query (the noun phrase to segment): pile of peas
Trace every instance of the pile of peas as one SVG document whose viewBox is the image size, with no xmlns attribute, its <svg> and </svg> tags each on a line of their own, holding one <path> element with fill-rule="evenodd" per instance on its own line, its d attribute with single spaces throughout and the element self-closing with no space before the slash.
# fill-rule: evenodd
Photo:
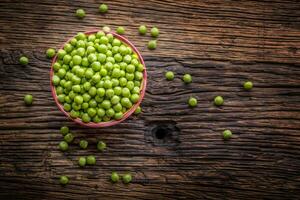
<svg viewBox="0 0 300 200">
<path fill-rule="evenodd" d="M 59 49 L 57 53 L 57 61 L 53 64 L 54 74 L 52 78 L 52 82 L 55 87 L 58 100 L 65 110 L 69 113 L 72 118 L 79 118 L 85 123 L 93 122 L 98 123 L 103 121 L 118 120 L 122 118 L 124 113 L 131 108 L 133 104 L 137 103 L 140 97 L 140 92 L 143 79 L 143 73 L 144 67 L 141 63 L 136 53 L 129 46 L 113 36 L 112 34 L 100 31 L 95 34 L 87 35 L 83 33 L 79 33 L 67 43 L 64 45 L 63 49 Z"/>
</svg>

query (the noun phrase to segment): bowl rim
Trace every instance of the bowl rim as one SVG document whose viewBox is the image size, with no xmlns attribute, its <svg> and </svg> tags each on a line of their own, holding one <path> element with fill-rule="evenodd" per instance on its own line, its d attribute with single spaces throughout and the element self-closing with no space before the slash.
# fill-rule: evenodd
<svg viewBox="0 0 300 200">
<path fill-rule="evenodd" d="M 53 57 L 51 65 L 50 74 L 50 84 L 51 92 L 56 104 L 60 111 L 64 113 L 67 117 L 76 123 L 82 126 L 90 127 L 94 128 L 107 127 L 115 125 L 120 123 L 125 120 L 134 113 L 134 112 L 138 107 L 142 101 L 144 97 L 146 89 L 147 81 L 147 72 L 146 68 L 145 63 L 140 53 L 136 47 L 126 38 L 112 31 L 108 32 L 104 32 L 107 34 L 109 33 L 111 34 L 118 39 L 125 43 L 132 48 L 135 53 L 137 54 L 140 61 L 144 68 L 143 73 L 143 80 L 141 86 L 140 97 L 137 103 L 136 103 L 128 110 L 124 113 L 122 118 L 118 120 L 113 120 L 106 122 L 101 122 L 97 123 L 93 122 L 85 123 L 79 118 L 72 118 L 69 114 L 69 112 L 65 111 L 62 104 L 59 102 L 57 97 L 55 87 L 52 82 L 52 78 L 54 74 L 54 71 L 53 66 L 57 59 L 57 54 Z M 96 33 L 103 30 L 98 29 L 94 29 L 89 31 L 84 32 L 84 34 L 88 35 Z M 74 36 L 70 38 L 58 49 L 63 49 L 64 45 L 68 43 L 71 39 L 75 37 L 76 36 Z"/>
</svg>

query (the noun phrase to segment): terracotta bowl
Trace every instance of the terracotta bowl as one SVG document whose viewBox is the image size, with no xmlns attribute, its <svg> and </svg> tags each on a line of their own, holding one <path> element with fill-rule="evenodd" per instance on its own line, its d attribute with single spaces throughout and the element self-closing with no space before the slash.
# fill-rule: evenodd
<svg viewBox="0 0 300 200">
<path fill-rule="evenodd" d="M 141 84 L 140 97 L 139 101 L 135 104 L 127 111 L 124 113 L 122 118 L 118 120 L 113 120 L 106 122 L 93 123 L 95 122 L 84 123 L 80 118 L 72 118 L 69 114 L 69 112 L 65 111 L 62 104 L 58 101 L 55 88 L 53 84 L 52 83 L 52 78 L 54 74 L 53 66 L 57 59 L 57 54 L 52 60 L 52 62 L 50 72 L 50 84 L 52 95 L 59 109 L 70 119 L 80 125 L 90 127 L 96 128 L 101 127 L 107 127 L 112 126 L 118 124 L 126 119 L 131 115 L 133 114 L 136 109 L 140 104 L 143 100 L 146 88 L 147 80 L 147 76 L 146 67 L 143 59 L 140 53 L 134 45 L 127 39 L 123 36 L 117 34 L 113 32 L 109 32 L 116 38 L 117 38 L 124 43 L 131 47 L 133 51 L 137 54 L 139 59 L 141 63 L 144 67 L 143 76 L 143 80 Z M 96 33 L 101 30 L 94 30 L 90 31 L 84 33 L 87 35 Z M 72 36 L 65 44 L 69 42 L 73 37 Z M 63 46 L 60 48 L 63 48 L 64 44 Z"/>
</svg>

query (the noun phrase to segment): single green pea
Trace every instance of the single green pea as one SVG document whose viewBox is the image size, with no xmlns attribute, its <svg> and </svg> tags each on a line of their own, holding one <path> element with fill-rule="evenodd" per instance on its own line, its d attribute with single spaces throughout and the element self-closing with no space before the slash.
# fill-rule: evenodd
<svg viewBox="0 0 300 200">
<path fill-rule="evenodd" d="M 66 126 L 62 126 L 60 129 L 60 133 L 64 136 L 69 133 L 69 128 Z"/>
<path fill-rule="evenodd" d="M 106 13 L 108 10 L 108 6 L 105 4 L 101 4 L 99 7 L 99 12 L 102 13 Z"/>
<path fill-rule="evenodd" d="M 147 31 L 147 27 L 145 25 L 141 25 L 139 28 L 139 32 L 141 35 L 145 35 Z"/>
<path fill-rule="evenodd" d="M 90 155 L 88 156 L 87 156 L 86 160 L 86 164 L 91 165 L 95 165 L 96 163 L 96 158 L 94 156 Z"/>
<path fill-rule="evenodd" d="M 184 74 L 183 79 L 181 79 L 185 82 L 184 83 L 188 84 L 192 82 L 192 76 L 189 74 Z"/>
<path fill-rule="evenodd" d="M 76 97 L 75 95 L 74 101 L 77 105 L 81 105 L 83 102 L 83 97 L 78 95 Z"/>
<path fill-rule="evenodd" d="M 89 123 L 91 120 L 90 116 L 86 113 L 84 113 L 81 118 L 83 119 L 81 120 L 85 123 Z"/>
<path fill-rule="evenodd" d="M 152 50 L 156 49 L 157 45 L 157 41 L 155 40 L 150 40 L 148 43 L 148 49 Z"/>
<path fill-rule="evenodd" d="M 51 48 L 49 48 L 46 52 L 47 57 L 49 58 L 53 58 L 54 57 L 56 53 L 55 49 Z"/>
<path fill-rule="evenodd" d="M 157 27 L 153 27 L 151 30 L 151 36 L 154 37 L 158 37 L 159 33 L 159 29 Z"/>
<path fill-rule="evenodd" d="M 138 94 L 132 94 L 130 98 L 131 102 L 133 103 L 137 103 L 140 97 Z"/>
<path fill-rule="evenodd" d="M 96 109 L 94 108 L 88 108 L 87 112 L 90 117 L 94 117 L 97 113 Z"/>
<path fill-rule="evenodd" d="M 32 105 L 33 101 L 33 96 L 29 94 L 28 94 L 24 96 L 24 101 L 25 105 L 29 106 Z"/>
<path fill-rule="evenodd" d="M 230 139 L 232 135 L 232 132 L 229 130 L 224 130 L 223 133 L 223 139 L 226 140 Z"/>
<path fill-rule="evenodd" d="M 132 177 L 131 174 L 128 173 L 122 176 L 123 183 L 127 184 L 131 182 L 132 181 Z"/>
<path fill-rule="evenodd" d="M 111 31 L 110 27 L 106 26 L 105 25 L 102 29 L 105 33 L 109 33 Z"/>
<path fill-rule="evenodd" d="M 80 148 L 85 149 L 88 147 L 88 141 L 84 140 L 80 140 L 79 144 Z"/>
<path fill-rule="evenodd" d="M 116 32 L 119 34 L 123 35 L 125 32 L 125 28 L 121 26 L 117 28 Z"/>
<path fill-rule="evenodd" d="M 74 137 L 72 133 L 68 133 L 64 136 L 64 140 L 68 143 L 71 143 L 74 139 Z"/>
<path fill-rule="evenodd" d="M 197 106 L 197 99 L 193 97 L 190 97 L 188 101 L 188 103 L 190 107 L 194 107 Z"/>
<path fill-rule="evenodd" d="M 123 117 L 123 112 L 116 112 L 114 116 L 114 119 L 119 120 Z"/>
<path fill-rule="evenodd" d="M 60 184 L 63 185 L 67 185 L 69 182 L 69 178 L 66 176 L 60 176 Z"/>
<path fill-rule="evenodd" d="M 97 149 L 100 151 L 104 151 L 106 148 L 106 143 L 105 143 L 102 141 L 98 141 L 97 145 Z"/>
<path fill-rule="evenodd" d="M 114 184 L 115 183 L 119 181 L 119 176 L 116 172 L 112 172 L 111 175 L 111 180 Z"/>
<path fill-rule="evenodd" d="M 29 61 L 29 59 L 27 57 L 23 56 L 21 58 L 20 56 L 19 63 L 22 65 L 27 65 Z"/>
<path fill-rule="evenodd" d="M 68 149 L 68 143 L 64 141 L 61 141 L 59 144 L 59 149 L 62 151 L 67 151 Z"/>
<path fill-rule="evenodd" d="M 216 96 L 214 99 L 214 103 L 216 106 L 220 106 L 223 105 L 224 101 L 222 96 Z"/>
<path fill-rule="evenodd" d="M 87 161 L 85 157 L 80 157 L 78 161 L 78 163 L 80 167 L 84 167 L 85 166 Z"/>
<path fill-rule="evenodd" d="M 253 83 L 251 81 L 248 81 L 244 82 L 243 86 L 245 90 L 251 90 L 253 87 Z"/>
<path fill-rule="evenodd" d="M 174 79 L 174 73 L 171 71 L 167 71 L 165 74 L 166 79 L 169 80 L 169 81 Z"/>
<path fill-rule="evenodd" d="M 85 11 L 82 9 L 77 9 L 76 12 L 76 16 L 80 19 L 84 18 L 85 16 Z"/>
<path fill-rule="evenodd" d="M 139 105 L 136 110 L 134 112 L 135 115 L 137 115 L 141 113 L 142 111 L 141 107 Z"/>
</svg>

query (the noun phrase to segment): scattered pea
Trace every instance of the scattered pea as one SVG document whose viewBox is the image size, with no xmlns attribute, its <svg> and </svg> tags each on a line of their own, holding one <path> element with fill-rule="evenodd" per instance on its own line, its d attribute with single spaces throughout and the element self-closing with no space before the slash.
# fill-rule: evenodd
<svg viewBox="0 0 300 200">
<path fill-rule="evenodd" d="M 80 157 L 78 161 L 78 163 L 80 167 L 84 167 L 85 166 L 87 161 L 85 157 Z"/>
<path fill-rule="evenodd" d="M 253 87 L 253 83 L 251 81 L 248 81 L 244 82 L 243 86 L 245 90 L 251 90 Z"/>
<path fill-rule="evenodd" d="M 122 176 L 123 183 L 127 184 L 131 182 L 132 181 L 132 177 L 131 174 L 128 173 Z"/>
<path fill-rule="evenodd" d="M 106 148 L 106 143 L 102 142 L 104 141 L 99 141 L 97 144 L 97 149 L 100 151 L 104 151 Z"/>
<path fill-rule="evenodd" d="M 56 52 L 55 49 L 51 48 L 49 48 L 46 52 L 47 57 L 49 58 L 53 58 L 54 57 Z"/>
<path fill-rule="evenodd" d="M 159 29 L 157 27 L 153 27 L 151 30 L 151 36 L 154 37 L 158 37 L 159 33 Z"/>
<path fill-rule="evenodd" d="M 230 139 L 232 135 L 232 132 L 229 130 L 224 130 L 223 133 L 223 139 L 226 140 Z"/>
<path fill-rule="evenodd" d="M 121 26 L 119 27 L 118 27 L 116 32 L 119 34 L 123 35 L 125 32 L 125 28 Z"/>
<path fill-rule="evenodd" d="M 84 140 L 81 140 L 79 143 L 80 148 L 85 149 L 88 147 L 88 141 Z"/>
<path fill-rule="evenodd" d="M 118 173 L 114 172 L 112 172 L 111 175 L 111 180 L 114 184 L 115 183 L 119 181 L 119 177 Z"/>
<path fill-rule="evenodd" d="M 83 19 L 85 16 L 85 11 L 82 9 L 77 9 L 76 11 L 76 15 L 79 19 Z"/>
<path fill-rule="evenodd" d="M 192 82 L 192 76 L 189 74 L 184 74 L 183 79 L 184 83 L 188 84 Z"/>
<path fill-rule="evenodd" d="M 95 165 L 96 163 L 96 158 L 94 156 L 90 155 L 88 156 L 87 156 L 86 160 L 86 164 L 91 165 Z"/>
<path fill-rule="evenodd" d="M 19 63 L 22 65 L 27 65 L 29 61 L 27 57 L 23 56 L 21 58 L 20 56 Z"/>
<path fill-rule="evenodd" d="M 145 25 L 141 25 L 139 28 L 139 32 L 141 35 L 145 35 L 147 31 L 147 27 Z"/>
<path fill-rule="evenodd" d="M 64 140 L 68 143 L 71 143 L 74 139 L 74 137 L 72 133 L 68 133 L 64 136 Z"/>
<path fill-rule="evenodd" d="M 110 27 L 106 26 L 105 27 L 104 25 L 103 30 L 105 33 L 109 33 L 111 31 Z"/>
<path fill-rule="evenodd" d="M 167 71 L 165 74 L 166 79 L 169 80 L 169 81 L 174 79 L 174 73 L 171 71 Z"/>
<path fill-rule="evenodd" d="M 101 4 L 99 7 L 99 12 L 102 13 L 106 13 L 108 10 L 108 6 L 105 4 Z"/>
<path fill-rule="evenodd" d="M 217 106 L 219 106 L 223 105 L 224 101 L 222 96 L 216 96 L 214 100 L 214 104 Z"/>
<path fill-rule="evenodd" d="M 69 182 L 69 178 L 66 176 L 60 176 L 60 184 L 63 185 L 67 185 Z"/>
<path fill-rule="evenodd" d="M 188 101 L 188 103 L 190 107 L 194 107 L 197 106 L 197 99 L 193 97 L 190 97 Z"/>
<path fill-rule="evenodd" d="M 65 136 L 68 132 L 69 134 L 69 128 L 66 126 L 62 126 L 60 129 L 61 134 Z"/>
<path fill-rule="evenodd" d="M 157 41 L 155 40 L 150 40 L 148 43 L 148 49 L 152 50 L 156 49 L 157 43 Z"/>
<path fill-rule="evenodd" d="M 140 114 L 142 111 L 141 107 L 139 106 L 138 106 L 134 113 L 136 115 Z"/>
<path fill-rule="evenodd" d="M 33 96 L 29 94 L 27 94 L 26 96 L 25 94 L 24 101 L 27 106 L 28 106 L 32 105 L 33 101 Z"/>
<path fill-rule="evenodd" d="M 67 151 L 68 149 L 68 143 L 64 141 L 62 141 L 59 143 L 59 147 L 61 151 Z"/>
</svg>

